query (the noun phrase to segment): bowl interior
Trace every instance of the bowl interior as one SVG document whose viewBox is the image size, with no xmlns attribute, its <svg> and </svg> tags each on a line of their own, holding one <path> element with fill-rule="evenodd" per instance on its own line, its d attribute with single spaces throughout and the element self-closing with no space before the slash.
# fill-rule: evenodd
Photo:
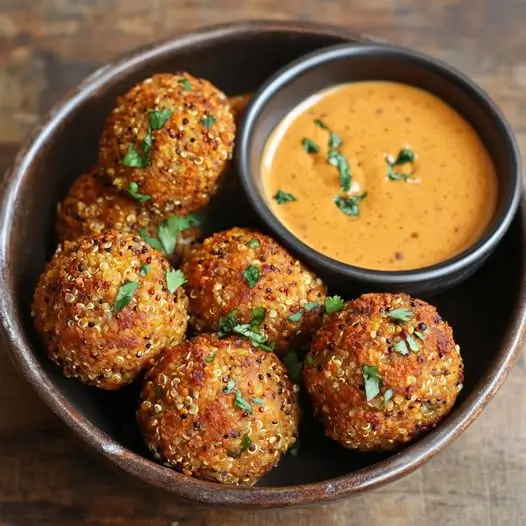
<svg viewBox="0 0 526 526">
<path fill-rule="evenodd" d="M 30 306 L 34 287 L 55 245 L 53 230 L 57 203 L 64 195 L 71 182 L 96 159 L 98 137 L 116 96 L 126 91 L 131 85 L 154 72 L 184 70 L 209 79 L 230 95 L 256 90 L 267 77 L 292 59 L 318 48 L 343 41 L 342 33 L 324 33 L 323 29 L 268 26 L 262 31 L 250 28 L 240 31 L 207 34 L 206 38 L 183 39 L 133 63 L 118 63 L 110 73 L 104 72 L 88 82 L 82 92 L 69 101 L 20 160 L 9 179 L 4 203 L 1 254 L 3 293 L 2 319 L 13 356 L 25 375 L 53 409 L 89 443 L 130 471 L 149 481 L 182 494 L 181 486 L 215 489 L 215 485 L 190 481 L 181 475 L 139 458 L 148 455 L 135 426 L 136 387 L 132 386 L 115 393 L 106 393 L 64 378 L 49 361 L 32 328 Z M 525 261 L 524 246 L 524 217 L 522 209 L 501 244 L 479 272 L 457 288 L 434 299 L 440 312 L 453 326 L 465 360 L 465 386 L 451 416 L 436 430 L 402 452 L 368 455 L 347 451 L 325 437 L 312 418 L 309 406 L 305 405 L 301 436 L 301 450 L 298 456 L 286 456 L 253 490 L 224 489 L 208 498 L 200 489 L 190 496 L 209 502 L 274 505 L 327 499 L 361 488 L 384 477 L 392 461 L 415 467 L 423 453 L 435 451 L 477 413 L 481 405 L 503 378 L 506 363 L 514 351 L 512 343 L 522 325 Z M 224 226 L 258 224 L 241 193 L 236 174 L 231 173 L 229 183 L 216 202 L 217 218 Z M 269 497 L 264 488 L 321 482 L 349 474 L 340 490 L 330 483 L 294 496 L 287 490 Z M 302 85 L 299 97 L 322 87 L 327 78 L 325 74 Z M 294 100 L 293 90 L 287 90 L 288 104 L 275 104 L 267 129 Z M 111 447 L 104 449 L 89 429 L 99 429 Z M 111 451 L 126 451 L 126 460 L 111 456 Z M 228 499 L 229 492 L 238 491 L 235 503 Z M 332 81 L 343 80 L 335 68 Z"/>
<path fill-rule="evenodd" d="M 246 116 L 239 141 L 238 164 L 246 168 L 245 183 L 261 215 L 279 237 L 306 257 L 312 258 L 313 264 L 343 272 L 353 267 L 337 263 L 325 256 L 318 254 L 285 229 L 271 211 L 263 189 L 261 163 L 265 146 L 269 136 L 282 119 L 296 106 L 311 96 L 327 88 L 351 82 L 370 80 L 398 82 L 415 86 L 438 96 L 463 116 L 478 133 L 492 158 L 499 181 L 499 191 L 497 207 L 485 235 L 493 234 L 509 210 L 514 212 L 516 208 L 521 177 L 517 150 L 506 123 L 501 117 L 498 110 L 482 91 L 462 75 L 446 65 L 412 51 L 391 46 L 373 44 L 361 45 L 342 44 L 313 54 L 276 73 L 257 93 Z M 393 281 L 396 285 L 405 280 L 408 288 L 410 281 L 407 277 L 416 271 L 391 272 L 357 269 L 358 273 L 372 281 L 375 277 L 386 286 L 386 275 L 393 275 Z M 428 278 L 422 275 L 426 269 L 417 269 L 423 280 Z M 440 267 L 442 263 L 428 267 L 429 270 Z M 461 253 L 453 259 L 458 261 L 462 257 Z"/>
</svg>

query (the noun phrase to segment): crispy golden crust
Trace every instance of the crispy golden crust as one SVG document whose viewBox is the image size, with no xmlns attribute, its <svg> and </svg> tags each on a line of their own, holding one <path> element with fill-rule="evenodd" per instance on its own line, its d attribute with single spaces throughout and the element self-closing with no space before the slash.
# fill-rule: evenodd
<svg viewBox="0 0 526 526">
<path fill-rule="evenodd" d="M 95 165 L 91 170 L 77 178 L 71 186 L 67 196 L 58 206 L 58 213 L 56 229 L 59 242 L 74 240 L 87 235 L 96 235 L 106 230 L 111 229 L 124 233 L 133 233 L 138 234 L 143 230 L 153 237 L 157 237 L 157 228 L 164 221 L 169 218 L 170 214 L 162 214 L 127 196 L 125 192 L 120 192 L 99 176 L 100 169 Z M 173 262 L 177 262 L 201 236 L 200 228 L 196 227 L 181 231 L 178 237 L 175 250 L 169 259 Z"/>
<path fill-rule="evenodd" d="M 188 282 L 190 322 L 196 332 L 212 332 L 218 330 L 220 319 L 236 309 L 239 323 L 248 323 L 252 320 L 254 307 L 263 307 L 267 313 L 260 327 L 261 332 L 276 345 L 276 352 L 285 352 L 292 340 L 307 340 L 320 325 L 326 291 L 322 282 L 299 261 L 291 255 L 273 239 L 261 233 L 241 228 L 233 229 L 214 234 L 195 249 L 189 258 L 185 260 L 182 267 Z M 260 277 L 252 289 L 243 274 L 249 266 L 257 267 Z M 287 318 L 301 310 L 302 314 L 297 320 L 292 321 Z M 315 302 L 319 305 L 311 310 L 304 309 L 307 305 Z"/>
<path fill-rule="evenodd" d="M 294 443 L 298 432 L 299 412 L 293 387 L 282 364 L 275 355 L 255 348 L 247 341 L 233 338 L 218 339 L 215 335 L 201 335 L 166 351 L 146 376 L 137 413 L 137 419 L 147 445 L 157 460 L 183 473 L 207 480 L 236 485 L 252 485 L 266 472 L 277 464 L 281 455 Z M 236 399 L 243 399 L 250 409 L 236 403 Z"/>
<path fill-rule="evenodd" d="M 442 320 L 433 306 L 404 294 L 366 294 L 346 305 L 342 311 L 327 316 L 322 327 L 315 336 L 304 366 L 305 385 L 327 435 L 348 448 L 364 450 L 376 450 L 389 449 L 412 440 L 421 433 L 435 426 L 452 408 L 463 383 L 463 365 L 459 350 L 454 341 L 451 327 Z M 368 402 L 364 391 L 364 377 L 362 371 L 364 365 L 377 367 L 381 382 L 380 394 Z M 410 309 L 414 316 L 408 321 L 396 321 L 387 316 L 387 312 L 401 308 Z M 401 340 L 405 340 L 408 353 L 403 355 L 396 351 Z M 413 337 L 419 348 L 415 353 L 406 342 Z"/>
<path fill-rule="evenodd" d="M 235 132 L 234 119 L 225 95 L 206 80 L 195 78 L 186 73 L 174 74 L 158 74 L 133 87 L 128 93 L 118 99 L 116 107 L 108 118 L 100 143 L 99 159 L 106 175 L 118 189 L 127 190 L 132 182 L 138 183 L 140 192 L 153 198 L 145 204 L 164 212 L 184 215 L 205 206 L 216 191 L 220 177 L 225 169 L 233 151 Z M 149 128 L 149 112 L 169 110 L 174 113 L 160 129 L 151 131 L 152 141 L 150 160 L 145 168 L 125 167 L 122 162 L 131 144 L 138 152 L 142 151 L 142 144 Z"/>
<path fill-rule="evenodd" d="M 109 390 L 116 389 L 134 380 L 142 369 L 149 365 L 169 344 L 178 343 L 184 338 L 187 324 L 187 298 L 181 287 L 172 294 L 167 289 L 166 274 L 170 267 L 167 261 L 135 235 L 107 231 L 97 236 L 82 238 L 75 242 L 67 242 L 58 250 L 42 275 L 35 291 L 32 312 L 36 329 L 48 350 L 49 358 L 62 368 L 64 376 L 73 377 L 85 383 Z M 126 307 L 115 313 L 114 306 L 119 288 L 128 281 L 140 284 Z M 140 275 L 141 265 L 147 265 L 149 269 L 145 277 Z"/>
<path fill-rule="evenodd" d="M 245 94 L 239 95 L 231 97 L 228 100 L 236 122 L 238 122 L 252 98 L 252 93 L 247 93 Z"/>
</svg>

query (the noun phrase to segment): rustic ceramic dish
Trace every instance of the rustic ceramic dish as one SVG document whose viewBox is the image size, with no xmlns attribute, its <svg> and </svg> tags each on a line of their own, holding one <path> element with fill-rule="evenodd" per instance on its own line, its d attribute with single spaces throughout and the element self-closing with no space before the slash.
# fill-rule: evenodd
<svg viewBox="0 0 526 526">
<path fill-rule="evenodd" d="M 53 109 L 20 152 L 11 171 L 7 174 L 0 203 L 0 315 L 5 343 L 18 369 L 42 399 L 88 447 L 136 478 L 180 497 L 201 503 L 261 508 L 319 503 L 353 494 L 393 480 L 415 469 L 458 436 L 476 417 L 499 388 L 520 349 L 525 323 L 526 287 L 526 200 L 522 201 L 519 213 L 502 242 L 480 270 L 460 286 L 433 299 L 442 315 L 452 323 L 465 360 L 465 386 L 451 415 L 436 429 L 396 454 L 365 455 L 345 450 L 326 438 L 306 410 L 302 426 L 302 445 L 299 457 L 288 456 L 254 488 L 244 489 L 220 486 L 181 475 L 149 460 L 136 428 L 134 417 L 136 392 L 133 386 L 115 393 L 101 392 L 64 378 L 48 360 L 33 331 L 29 312 L 33 289 L 55 245 L 52 233 L 56 204 L 71 183 L 96 157 L 98 139 L 104 120 L 116 97 L 136 82 L 156 72 L 183 69 L 210 79 L 230 95 L 256 90 L 267 77 L 291 60 L 321 47 L 357 38 L 343 29 L 303 23 L 252 22 L 217 27 L 188 34 L 133 54 L 100 70 L 86 80 Z M 216 215 L 225 224 L 251 224 L 255 219 L 234 178 L 216 205 Z"/>
<path fill-rule="evenodd" d="M 254 96 L 237 137 L 236 147 L 237 167 L 248 197 L 261 218 L 277 237 L 320 273 L 329 282 L 333 282 L 352 291 L 357 285 L 366 290 L 393 290 L 421 296 L 434 294 L 461 282 L 478 269 L 499 243 L 515 216 L 521 195 L 522 171 L 520 154 L 513 132 L 499 109 L 482 89 L 460 72 L 436 59 L 409 49 L 383 44 L 340 44 L 308 54 L 285 66 L 267 81 Z M 499 183 L 499 193 L 497 207 L 492 219 L 481 239 L 457 255 L 437 264 L 419 269 L 403 271 L 380 271 L 357 267 L 334 260 L 311 248 L 287 230 L 271 210 L 264 192 L 261 176 L 263 152 L 269 136 L 282 119 L 295 107 L 313 95 L 338 84 L 364 80 L 382 80 L 405 83 L 418 87 L 439 97 L 461 114 L 473 127 L 482 139 L 494 163 Z"/>
</svg>

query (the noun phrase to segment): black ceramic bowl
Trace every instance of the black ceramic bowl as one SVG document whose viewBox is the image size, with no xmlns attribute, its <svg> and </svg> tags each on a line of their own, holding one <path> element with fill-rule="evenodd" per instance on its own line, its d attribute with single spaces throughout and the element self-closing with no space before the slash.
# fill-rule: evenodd
<svg viewBox="0 0 526 526">
<path fill-rule="evenodd" d="M 506 236 L 478 272 L 457 287 L 432 299 L 442 316 L 454 327 L 456 340 L 461 347 L 465 365 L 465 385 L 450 415 L 435 429 L 400 451 L 366 455 L 345 449 L 327 438 L 312 416 L 312 408 L 305 406 L 302 420 L 300 455 L 288 455 L 253 488 L 226 487 L 182 475 L 153 461 L 141 439 L 135 421 L 136 385 L 111 393 L 92 388 L 62 376 L 59 369 L 52 364 L 33 330 L 30 314 L 32 293 L 39 277 L 57 244 L 53 232 L 57 202 L 63 197 L 72 181 L 96 159 L 98 139 L 105 120 L 117 97 L 139 81 L 156 72 L 184 69 L 209 79 L 229 95 L 254 91 L 274 72 L 296 58 L 323 47 L 346 41 L 364 41 L 345 29 L 310 23 L 262 21 L 238 23 L 198 30 L 140 50 L 100 69 L 78 86 L 51 110 L 19 152 L 13 168 L 5 176 L 0 202 L 0 318 L 2 339 L 17 369 L 45 403 L 86 445 L 116 468 L 157 489 L 195 503 L 262 508 L 319 503 L 356 494 L 385 483 L 414 470 L 461 434 L 493 397 L 521 349 L 526 320 L 526 198 Z M 244 196 L 234 173 L 219 202 L 214 219 L 226 227 L 235 225 L 263 227 Z"/>
<path fill-rule="evenodd" d="M 522 175 L 520 154 L 511 129 L 499 109 L 477 85 L 464 75 L 444 63 L 411 50 L 383 44 L 340 44 L 304 56 L 283 68 L 269 79 L 256 94 L 246 114 L 237 139 L 237 167 L 247 194 L 257 213 L 279 239 L 302 258 L 316 268 L 326 281 L 347 289 L 388 290 L 402 291 L 416 295 L 430 295 L 459 283 L 479 268 L 505 234 L 516 212 L 520 199 Z M 312 95 L 326 88 L 345 83 L 364 80 L 382 80 L 406 83 L 423 89 L 438 96 L 461 114 L 478 132 L 493 160 L 498 177 L 499 193 L 497 208 L 487 229 L 479 241 L 456 256 L 438 264 L 415 270 L 401 271 L 379 271 L 352 266 L 332 259 L 304 244 L 285 227 L 272 212 L 264 194 L 261 178 L 261 162 L 266 142 L 275 127 L 290 110 Z"/>
</svg>

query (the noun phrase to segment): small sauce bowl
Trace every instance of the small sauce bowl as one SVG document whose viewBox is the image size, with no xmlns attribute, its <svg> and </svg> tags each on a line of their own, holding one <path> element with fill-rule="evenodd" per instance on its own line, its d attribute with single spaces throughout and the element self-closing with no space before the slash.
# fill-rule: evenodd
<svg viewBox="0 0 526 526">
<path fill-rule="evenodd" d="M 467 77 L 453 68 L 435 59 L 411 50 L 389 45 L 378 44 L 368 45 L 344 44 L 323 49 L 303 57 L 284 67 L 269 79 L 255 95 L 247 110 L 239 130 L 236 149 L 236 164 L 247 196 L 262 220 L 279 240 L 319 272 L 329 285 L 335 284 L 348 290 L 366 290 L 403 291 L 411 294 L 424 296 L 434 294 L 459 283 L 477 270 L 496 247 L 508 229 L 517 210 L 521 194 L 522 180 L 521 157 L 512 129 L 499 109 L 484 91 Z M 494 164 L 498 180 L 498 201 L 492 220 L 479 240 L 457 255 L 434 265 L 413 270 L 391 271 L 367 269 L 339 262 L 308 246 L 289 231 L 272 212 L 265 196 L 262 180 L 262 163 L 265 146 L 274 129 L 293 108 L 313 95 L 333 86 L 363 80 L 393 81 L 417 87 L 437 96 L 459 113 L 478 133 Z"/>
</svg>

